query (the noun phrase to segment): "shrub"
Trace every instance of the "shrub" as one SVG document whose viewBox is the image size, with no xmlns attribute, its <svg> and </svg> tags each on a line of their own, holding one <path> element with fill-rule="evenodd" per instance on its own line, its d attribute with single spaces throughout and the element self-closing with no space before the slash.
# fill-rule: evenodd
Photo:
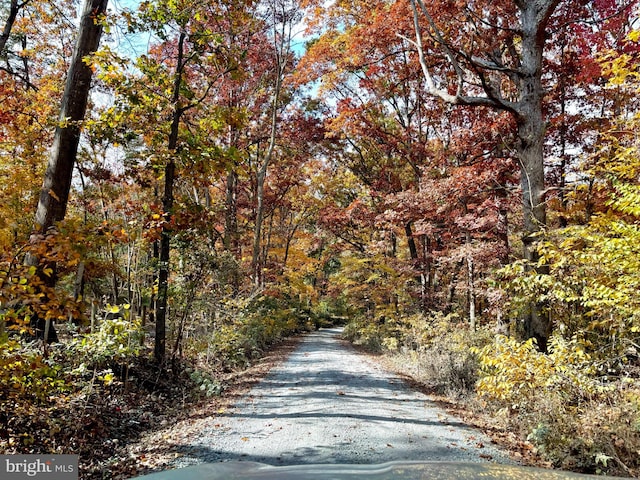
<svg viewBox="0 0 640 480">
<path fill-rule="evenodd" d="M 342 333 L 344 338 L 373 352 L 389 352 L 394 354 L 393 361 L 397 368 L 429 386 L 434 391 L 454 396 L 468 393 L 474 389 L 477 378 L 478 363 L 477 355 L 470 349 L 482 347 L 490 341 L 490 333 L 485 329 L 472 330 L 468 323 L 459 321 L 457 315 L 444 315 L 438 312 L 428 315 L 418 314 L 397 319 L 374 322 L 361 318 L 349 322 Z"/>
<path fill-rule="evenodd" d="M 552 336 L 549 342 L 549 354 L 544 354 L 539 351 L 533 338 L 523 342 L 501 335 L 497 335 L 494 342 L 481 349 L 474 350 L 479 354 L 481 377 L 477 385 L 479 395 L 501 403 L 510 409 L 515 410 L 526 407 L 529 403 L 537 401 L 541 391 L 548 393 L 555 392 L 563 398 L 567 404 L 576 405 L 606 389 L 593 376 L 596 370 L 590 357 L 580 345 L 575 337 L 569 340 L 557 335 Z"/>
<path fill-rule="evenodd" d="M 67 386 L 61 374 L 61 367 L 49 360 L 44 359 L 40 353 L 34 349 L 35 344 L 22 346 L 14 340 L 7 340 L 0 344 L 0 391 L 0 403 L 4 405 L 15 400 L 22 402 L 46 402 L 50 396 L 64 391 Z"/>
<path fill-rule="evenodd" d="M 472 348 L 479 348 L 489 343 L 490 335 L 489 330 L 482 328 L 473 331 L 467 322 L 460 322 L 456 314 L 444 315 L 438 312 L 434 312 L 428 316 L 416 315 L 409 317 L 403 322 L 401 350 L 412 356 L 419 369 L 415 374 L 436 392 L 452 396 L 465 395 L 474 390 L 477 379 L 478 359 Z"/>
<path fill-rule="evenodd" d="M 358 317 L 348 322 L 344 329 L 342 334 L 343 338 L 349 341 L 355 345 L 362 346 L 367 350 L 374 353 L 380 353 L 386 350 L 392 350 L 398 347 L 400 337 L 400 333 L 397 325 L 395 321 L 380 319 L 376 321 L 372 321 L 362 317 Z"/>
<path fill-rule="evenodd" d="M 114 364 L 124 366 L 137 357 L 140 353 L 142 348 L 144 332 L 139 320 L 131 318 L 129 304 L 120 306 L 108 306 L 108 314 L 113 318 L 107 318 L 103 320 L 95 331 L 79 337 L 70 343 L 68 347 L 80 362 L 88 367 L 102 368 Z"/>
<path fill-rule="evenodd" d="M 560 468 L 591 473 L 629 474 L 640 465 L 637 454 L 640 447 L 640 405 L 637 387 L 633 387 L 634 381 L 627 377 L 613 380 L 599 377 L 597 365 L 575 337 L 568 339 L 556 334 L 549 340 L 549 354 L 540 353 L 533 340 L 522 342 L 502 336 L 496 336 L 496 341 L 477 351 L 481 365 L 477 391 L 496 411 L 504 414 L 510 427 L 521 432 L 549 460 Z"/>
<path fill-rule="evenodd" d="M 233 299 L 221 303 L 222 309 L 209 335 L 190 338 L 187 348 L 196 357 L 201 364 L 208 364 L 210 369 L 226 372 L 246 367 L 271 345 L 305 328 L 312 328 L 309 319 L 309 311 L 297 302 L 291 300 L 285 296 L 280 297 L 269 295 L 265 295 L 254 299 Z"/>
</svg>

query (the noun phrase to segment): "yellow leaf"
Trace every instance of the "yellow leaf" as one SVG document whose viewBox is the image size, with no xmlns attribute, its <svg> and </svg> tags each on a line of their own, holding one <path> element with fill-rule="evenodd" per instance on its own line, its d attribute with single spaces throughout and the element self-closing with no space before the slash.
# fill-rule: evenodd
<svg viewBox="0 0 640 480">
<path fill-rule="evenodd" d="M 103 382 L 105 385 L 109 385 L 113 383 L 114 379 L 114 374 L 110 372 L 101 377 L 99 377 Z"/>
</svg>

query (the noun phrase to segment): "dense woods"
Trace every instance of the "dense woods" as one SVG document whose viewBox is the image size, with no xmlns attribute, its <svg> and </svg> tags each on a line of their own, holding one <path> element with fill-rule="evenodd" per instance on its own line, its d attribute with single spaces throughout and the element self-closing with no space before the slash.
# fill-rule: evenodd
<svg viewBox="0 0 640 480">
<path fill-rule="evenodd" d="M 636 0 L 364 1 L 267 0 L 215 2 L 188 0 L 121 2 L 108 6 L 106 1 L 1 0 L 0 5 L 0 400 L 0 451 L 8 453 L 49 452 L 87 454 L 89 438 L 106 430 L 86 409 L 117 421 L 113 398 L 119 395 L 182 387 L 203 397 L 221 394 L 225 387 L 224 374 L 242 368 L 287 335 L 332 324 L 344 324 L 347 339 L 391 356 L 406 370 L 420 364 L 434 390 L 465 398 L 470 406 L 494 413 L 497 425 L 514 433 L 554 466 L 577 471 L 634 475 L 640 473 L 640 169 L 639 139 L 640 29 Z"/>
</svg>

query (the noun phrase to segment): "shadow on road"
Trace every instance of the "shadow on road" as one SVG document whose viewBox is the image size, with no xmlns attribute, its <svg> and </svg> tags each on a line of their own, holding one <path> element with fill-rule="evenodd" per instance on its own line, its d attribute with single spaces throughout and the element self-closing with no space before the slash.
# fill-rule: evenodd
<svg viewBox="0 0 640 480">
<path fill-rule="evenodd" d="M 502 454 L 495 449 L 489 448 L 490 440 L 439 409 L 423 394 L 413 390 L 402 380 L 386 373 L 339 339 L 339 329 L 328 329 L 313 332 L 305 336 L 285 362 L 277 366 L 226 414 L 213 418 L 201 431 L 201 435 L 190 444 L 182 442 L 171 446 L 177 455 L 176 466 L 184 466 L 200 462 L 214 462 L 234 460 L 254 461 L 274 465 L 318 464 L 333 463 L 368 464 L 399 460 L 486 461 Z M 500 460 L 508 461 L 506 455 Z"/>
</svg>

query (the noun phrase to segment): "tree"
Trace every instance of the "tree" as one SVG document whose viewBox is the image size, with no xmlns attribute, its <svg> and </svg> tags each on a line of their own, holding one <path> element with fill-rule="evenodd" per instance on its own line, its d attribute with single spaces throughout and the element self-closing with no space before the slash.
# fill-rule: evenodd
<svg viewBox="0 0 640 480">
<path fill-rule="evenodd" d="M 59 120 L 35 216 L 34 240 L 39 236 L 46 235 L 49 229 L 65 217 L 81 132 L 81 123 L 85 116 L 91 84 L 92 70 L 84 59 L 97 50 L 103 29 L 102 23 L 107 7 L 107 0 L 86 0 L 80 21 L 78 35 L 62 99 Z M 49 319 L 36 318 L 34 322 L 37 335 L 48 341 L 56 338 Z M 45 285 L 53 286 L 56 280 L 55 265 L 40 269 L 40 277 Z M 36 264 L 40 261 L 35 255 L 26 260 L 30 263 Z"/>
<path fill-rule="evenodd" d="M 536 235 L 546 224 L 544 157 L 545 124 L 543 113 L 543 58 L 549 20 L 559 4 L 559 0 L 517 1 L 500 4 L 495 3 L 465 8 L 464 13 L 472 34 L 468 42 L 451 41 L 441 26 L 437 24 L 422 0 L 411 0 L 416 41 L 411 41 L 417 50 L 428 93 L 450 104 L 490 108 L 510 112 L 515 119 L 517 131 L 517 150 L 520 163 L 524 228 L 522 237 L 525 257 L 533 264 L 537 263 L 534 244 Z M 533 304 L 524 322 L 525 337 L 535 337 L 540 348 L 546 351 L 546 344 L 551 331 L 551 322 L 538 305 Z M 431 48 L 442 49 L 453 71 L 453 88 L 439 84 L 428 62 L 427 43 L 424 38 L 424 31 L 430 32 Z"/>
<path fill-rule="evenodd" d="M 9 40 L 13 26 L 21 9 L 22 9 L 28 4 L 30 0 L 27 0 L 23 2 L 18 2 L 18 0 L 11 0 L 10 2 L 8 14 L 3 29 L 1 34 L 0 32 L 0 58 L 7 55 L 5 51 L 7 43 Z"/>
<path fill-rule="evenodd" d="M 33 217 L 24 214 L 25 210 L 24 202 L 32 204 L 31 209 L 37 203 L 47 162 L 50 157 L 56 123 L 60 113 L 61 98 L 78 28 L 74 22 L 77 14 L 76 7 L 67 2 L 52 4 L 46 0 L 17 3 L 18 13 L 10 30 L 3 50 L 0 54 L 0 148 L 0 169 L 3 180 L 0 184 L 0 223 L 8 227 L 2 233 L 0 243 L 7 246 L 17 241 L 24 241 L 33 230 Z M 0 16 L 9 15 L 10 2 L 0 2 Z"/>
<path fill-rule="evenodd" d="M 299 19 L 299 11 L 296 3 L 288 0 L 269 0 L 266 6 L 267 10 L 266 22 L 271 31 L 269 37 L 271 43 L 270 48 L 274 70 L 273 75 L 269 112 L 268 131 L 266 139 L 266 147 L 263 152 L 258 151 L 256 161 L 256 192 L 255 223 L 252 254 L 252 267 L 255 288 L 260 288 L 263 283 L 262 269 L 264 262 L 261 252 L 262 233 L 264 218 L 265 185 L 268 169 L 274 158 L 278 137 L 278 127 L 283 108 L 286 104 L 283 100 L 286 76 L 293 65 L 294 57 L 292 46 L 295 25 Z"/>
<path fill-rule="evenodd" d="M 549 275 L 539 279 L 549 285 L 547 295 L 566 337 L 576 336 L 587 349 L 613 369 L 626 370 L 633 361 L 629 358 L 635 355 L 640 324 L 639 305 L 637 292 L 640 287 L 639 241 L 640 237 L 640 163 L 638 154 L 640 146 L 636 133 L 639 125 L 637 110 L 630 116 L 621 110 L 610 125 L 603 124 L 598 136 L 598 145 L 589 174 L 595 179 L 594 188 L 601 198 L 588 222 L 547 232 L 538 248 L 543 263 L 549 267 Z M 640 91 L 640 69 L 634 58 L 640 48 L 640 32 L 632 31 L 625 41 L 621 42 L 621 51 L 608 51 L 602 57 L 603 76 L 609 80 L 605 88 L 630 99 Z M 520 288 L 526 287 L 527 280 L 533 288 L 526 294 L 534 293 L 537 279 L 512 279 L 511 284 Z M 625 102 L 626 107 L 633 102 Z"/>
<path fill-rule="evenodd" d="M 508 160 L 512 155 L 504 143 L 510 123 L 503 113 L 457 108 L 446 105 L 424 92 L 422 74 L 409 43 L 399 38 L 398 31 L 410 30 L 410 25 L 402 25 L 408 14 L 407 5 L 401 2 L 390 5 L 382 3 L 353 3 L 346 28 L 328 32 L 312 44 L 301 62 L 300 77 L 306 80 L 322 79 L 318 90 L 323 97 L 329 97 L 335 113 L 326 117 L 327 130 L 344 146 L 332 158 L 352 171 L 377 197 L 377 228 L 385 230 L 390 249 L 396 252 L 405 271 L 414 268 L 414 278 L 408 284 L 416 293 L 421 309 L 446 308 L 447 302 L 439 303 L 441 279 L 450 278 L 457 284 L 457 273 L 450 276 L 446 273 L 460 269 L 434 261 L 437 255 L 440 259 L 459 248 L 461 216 L 474 217 L 477 198 L 487 193 L 495 197 L 494 205 L 505 214 L 496 230 L 501 232 L 501 247 L 493 237 L 490 244 L 481 243 L 503 261 L 508 257 L 506 211 L 504 198 L 512 177 L 506 172 L 515 165 Z M 346 241 L 358 239 L 363 232 L 354 233 L 344 229 L 340 234 L 341 221 L 327 227 Z M 475 267 L 486 266 L 478 246 Z M 492 175 L 483 175 L 482 169 L 493 164 Z M 464 215 L 459 207 L 467 203 L 471 211 Z M 374 248 L 370 243 L 364 242 L 358 249 Z M 494 208 L 485 206 L 479 210 L 494 213 Z M 464 171 L 472 171 L 478 175 L 464 175 Z M 481 236 L 477 227 L 472 236 Z M 476 277 L 483 274 L 477 267 Z M 472 265 L 472 258 L 468 255 L 467 262 Z"/>
<path fill-rule="evenodd" d="M 557 49 L 548 48 L 560 33 L 595 30 L 602 24 L 612 31 L 620 22 L 609 19 L 628 16 L 629 3 L 606 1 L 587 6 L 558 0 L 483 2 L 464 3 L 443 1 L 427 4 L 421 0 L 405 2 L 356 2 L 327 5 L 313 4 L 314 19 L 310 25 L 321 32 L 320 38 L 311 45 L 308 69 L 310 78 L 322 77 L 322 86 L 339 84 L 349 104 L 361 97 L 361 92 L 377 82 L 380 76 L 387 81 L 387 92 L 398 87 L 395 71 L 386 77 L 379 74 L 388 71 L 393 59 L 411 58 L 418 67 L 424 82 L 424 94 L 452 106 L 448 116 L 474 109 L 480 112 L 475 119 L 464 113 L 451 123 L 456 138 L 461 130 L 475 130 L 480 137 L 489 130 L 504 138 L 492 146 L 478 141 L 480 157 L 500 159 L 510 155 L 516 157 L 519 164 L 523 221 L 522 236 L 523 252 L 532 268 L 536 268 L 537 258 L 534 246 L 538 233 L 547 225 L 547 205 L 550 195 L 545 179 L 545 143 L 548 120 L 544 113 L 554 109 L 544 102 L 550 80 L 549 61 L 557 56 Z M 524 322 L 524 336 L 536 338 L 543 351 L 552 327 L 542 305 L 532 304 Z M 380 90 L 376 90 L 380 105 L 390 100 Z M 488 110 L 493 111 L 491 123 L 482 121 Z M 565 71 L 562 77 L 565 87 L 572 81 Z M 411 78 L 412 71 L 407 68 L 405 78 Z M 515 153 L 505 155 L 510 148 Z M 418 93 L 408 98 L 419 98 Z"/>
<path fill-rule="evenodd" d="M 102 118 L 107 134 L 133 145 L 132 139 L 142 138 L 144 146 L 137 155 L 143 168 L 151 167 L 161 174 L 162 186 L 155 185 L 156 197 L 161 193 L 160 222 L 157 241 L 158 278 L 155 321 L 155 358 L 160 363 L 164 361 L 169 300 L 170 269 L 172 245 L 180 231 L 194 228 L 186 222 L 193 217 L 186 211 L 187 203 L 180 197 L 187 192 L 196 192 L 205 184 L 205 198 L 208 194 L 209 173 L 220 169 L 226 158 L 218 138 L 224 126 L 224 112 L 213 101 L 225 82 L 228 74 L 238 69 L 238 58 L 244 54 L 228 43 L 230 32 L 236 27 L 234 14 L 242 17 L 245 5 L 239 5 L 236 11 L 232 6 L 205 3 L 179 2 L 165 5 L 161 2 L 145 2 L 137 15 L 127 14 L 131 29 L 153 33 L 155 39 L 147 55 L 141 55 L 137 61 L 137 71 L 126 72 L 126 61 L 107 49 L 98 56 L 101 66 L 101 79 L 117 92 L 115 105 L 106 109 Z M 207 232 L 216 231 L 210 227 Z"/>
<path fill-rule="evenodd" d="M 60 111 L 59 124 L 56 130 L 54 141 L 37 208 L 35 220 L 35 232 L 44 233 L 58 221 L 64 219 L 69 196 L 74 166 L 81 134 L 80 122 L 84 119 L 91 85 L 92 71 L 85 58 L 97 50 L 103 28 L 102 22 L 107 8 L 107 0 L 86 0 L 81 18 L 76 45 L 68 73 Z"/>
</svg>

